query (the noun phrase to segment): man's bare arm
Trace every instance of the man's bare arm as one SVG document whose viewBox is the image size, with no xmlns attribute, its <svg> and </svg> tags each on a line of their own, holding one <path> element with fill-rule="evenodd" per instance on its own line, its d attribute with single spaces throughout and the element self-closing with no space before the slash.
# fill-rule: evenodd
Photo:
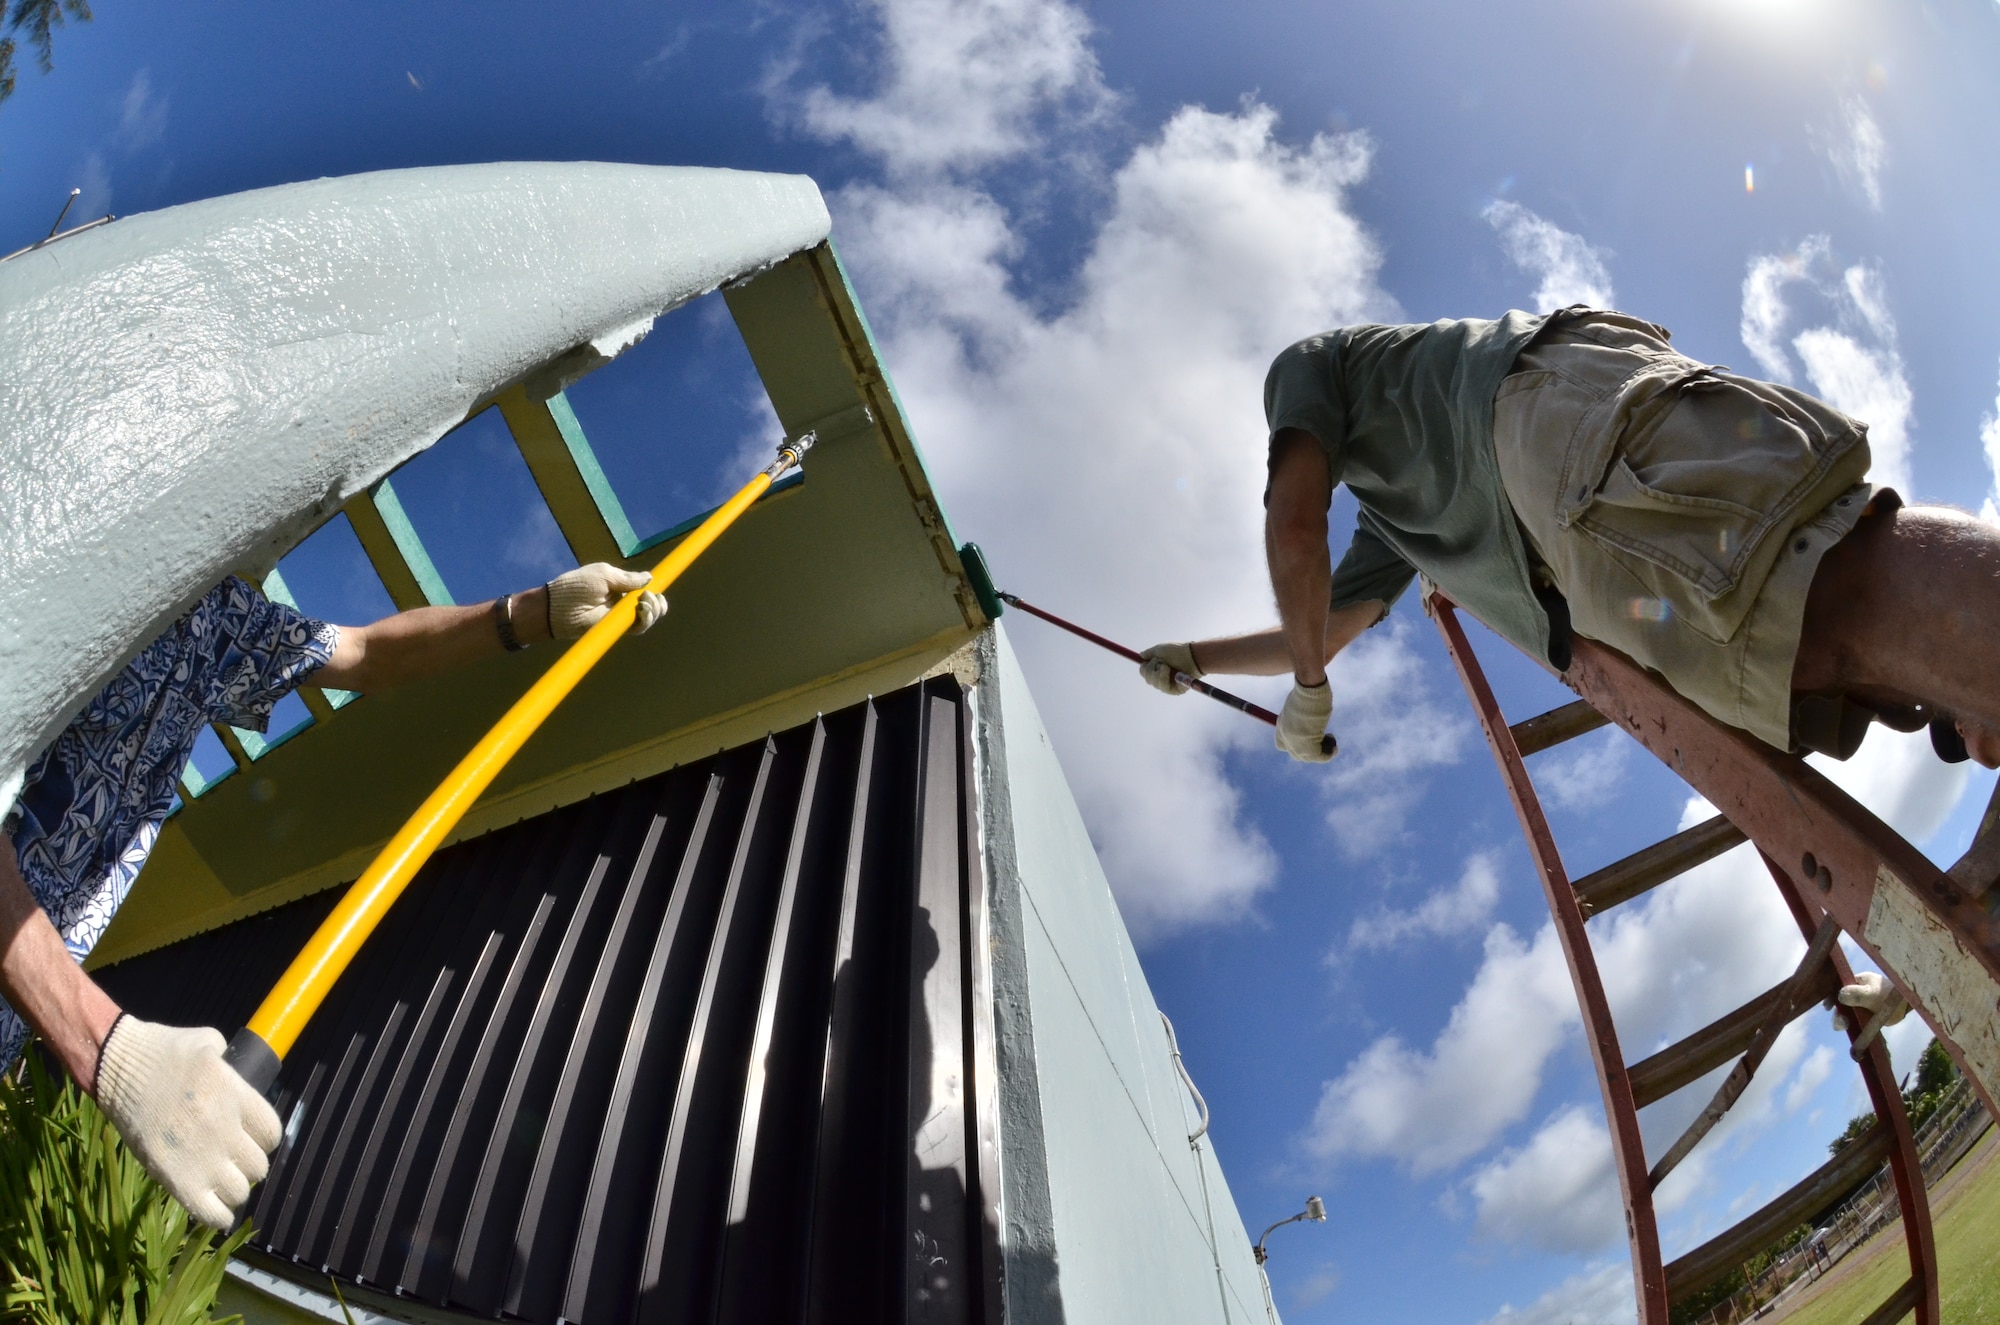
<svg viewBox="0 0 2000 1325">
<path fill-rule="evenodd" d="M 0 833 L 0 990 L 11 1007 L 40 1035 L 66 1071 L 86 1093 L 95 1094 L 99 1049 L 121 1012 L 116 1003 L 80 968 L 21 876 L 12 840 Z"/>
<path fill-rule="evenodd" d="M 469 606 L 435 606 L 412 609 L 365 626 L 342 626 L 332 660 L 313 675 L 311 684 L 370 693 L 438 675 L 504 651 L 495 622 L 491 602 Z M 551 639 L 546 590 L 539 587 L 513 595 L 513 627 L 522 645 Z"/>
<path fill-rule="evenodd" d="M 1262 631 L 1192 642 L 1189 646 L 1202 674 L 1255 675 L 1284 675 L 1296 670 L 1283 627 L 1272 627 Z M 1369 600 L 1333 610 L 1327 614 L 1322 665 L 1327 665 L 1348 645 L 1388 614 L 1388 605 L 1378 600 Z"/>
<path fill-rule="evenodd" d="M 1327 543 L 1327 515 L 1332 495 L 1332 475 L 1325 453 L 1310 433 L 1286 428 L 1275 439 L 1266 521 L 1267 558 L 1284 637 L 1297 683 L 1314 688 L 1326 680 L 1323 651 L 1327 628 L 1333 567 Z"/>
</svg>

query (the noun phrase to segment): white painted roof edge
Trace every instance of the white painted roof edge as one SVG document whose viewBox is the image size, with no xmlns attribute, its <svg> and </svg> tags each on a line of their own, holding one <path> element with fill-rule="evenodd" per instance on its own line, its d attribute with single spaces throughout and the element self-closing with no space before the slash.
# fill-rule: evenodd
<svg viewBox="0 0 2000 1325">
<path fill-rule="evenodd" d="M 13 804 L 26 765 L 100 685 L 228 571 L 268 564 L 347 499 L 438 439 L 496 391 L 587 345 L 606 358 L 635 342 L 661 312 L 824 240 L 831 224 L 817 186 L 805 176 L 601 163 L 514 163 L 397 170 L 278 186 L 132 216 L 0 262 L 0 808 Z"/>
</svg>

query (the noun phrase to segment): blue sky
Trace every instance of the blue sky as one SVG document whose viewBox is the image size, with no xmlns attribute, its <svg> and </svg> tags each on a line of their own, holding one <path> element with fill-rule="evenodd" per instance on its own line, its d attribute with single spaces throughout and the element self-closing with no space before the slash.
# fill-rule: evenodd
<svg viewBox="0 0 2000 1325">
<path fill-rule="evenodd" d="M 599 159 L 806 171 L 828 192 L 840 245 L 960 533 L 985 545 L 1003 585 L 1135 643 L 1262 625 L 1271 616 L 1258 549 L 1262 369 L 1286 342 L 1347 319 L 1471 316 L 1593 297 L 1667 325 L 1687 353 L 1814 389 L 1872 423 L 1879 473 L 1918 498 L 1983 508 L 2000 448 L 2000 266 L 1990 254 L 2000 210 L 2000 8 L 1990 0 L 1888 4 L 1819 0 L 1068 4 L 1061 0 L 887 0 L 856 6 L 605 4 L 560 12 L 517 4 L 141 5 L 104 0 L 93 23 L 57 33 L 55 74 L 28 72 L 0 114 L 0 250 L 40 237 L 70 187 L 84 188 L 72 221 L 327 174 L 468 160 Z M 1331 1221 L 1278 1233 L 1270 1272 L 1288 1320 L 1595 1321 L 1630 1315 L 1625 1260 L 1590 1067 L 1513 818 L 1429 623 L 1408 603 L 1335 671 L 1343 757 L 1319 772 L 1292 766 L 1218 708 L 1155 696 L 1119 665 L 1021 619 L 1008 621 L 1164 1006 L 1215 1113 L 1214 1139 L 1252 1232 L 1321 1193 Z M 722 310 L 695 306 L 572 397 L 642 533 L 708 504 L 770 424 Z M 1593 924 L 1633 1059 L 1773 984 L 1801 948 L 1769 885 L 1732 857 Z M 1662 1194 L 1669 1256 L 1808 1170 L 1862 1098 L 1818 1016 L 1782 1043 L 1730 1125 Z M 472 601 L 559 569 L 563 550 L 498 429 L 475 422 L 414 463 L 397 482 L 453 593 Z M 1646 754 L 1606 734 L 1536 759 L 1570 866 L 1580 874 L 1700 814 Z M 1961 847 L 1992 784 L 1880 732 L 1837 776 L 1946 860 Z M 305 606 L 339 620 L 384 609 L 337 525 L 285 563 Z M 1563 699 L 1551 682 L 1483 636 L 1502 700 L 1518 718 Z M 1692 1104 L 1647 1111 L 1656 1147 Z M 1914 1023 L 1891 1042 L 1904 1064 L 1923 1041 Z"/>
</svg>

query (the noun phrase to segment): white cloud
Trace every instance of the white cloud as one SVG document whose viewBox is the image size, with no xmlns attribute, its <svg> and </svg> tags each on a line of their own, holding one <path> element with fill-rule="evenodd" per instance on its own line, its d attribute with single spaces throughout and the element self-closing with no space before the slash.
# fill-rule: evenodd
<svg viewBox="0 0 2000 1325">
<path fill-rule="evenodd" d="M 117 134 L 120 145 L 127 151 L 136 151 L 157 142 L 164 134 L 169 102 L 167 97 L 154 95 L 149 70 L 141 68 L 134 76 L 121 105 L 120 125 Z"/>
<path fill-rule="evenodd" d="M 1622 1325 L 1635 1319 L 1636 1309 L 1629 1263 L 1621 1260 L 1592 1265 L 1548 1291 L 1523 1310 L 1506 1305 L 1481 1325 Z"/>
<path fill-rule="evenodd" d="M 1481 1168 L 1466 1184 L 1476 1204 L 1476 1229 L 1484 1236 L 1550 1251 L 1583 1254 L 1599 1251 L 1622 1242 L 1624 1224 L 1622 1202 L 1614 1168 L 1610 1138 L 1597 1109 L 1572 1104 L 1559 1110 L 1520 1149 L 1509 1149 Z"/>
<path fill-rule="evenodd" d="M 1969 765 L 1939 762 L 1926 732 L 1900 733 L 1878 725 L 1872 728 L 1861 750 L 1851 759 L 1841 763 L 1816 754 L 1807 761 L 1914 843 L 1923 844 L 1943 825 L 1970 782 Z"/>
<path fill-rule="evenodd" d="M 1593 809 L 1608 802 L 1621 786 L 1635 744 L 1627 734 L 1613 727 L 1590 739 L 1573 741 L 1538 760 L 1532 774 L 1537 788 L 1545 802 L 1569 811 Z"/>
<path fill-rule="evenodd" d="M 1420 800 L 1428 771 L 1458 763 L 1474 741 L 1475 729 L 1462 704 L 1438 700 L 1409 639 L 1413 626 L 1406 620 L 1392 620 L 1365 635 L 1337 658 L 1329 672 L 1337 700 L 1333 724 L 1343 751 L 1320 782 L 1327 801 L 1326 819 L 1342 852 L 1352 859 L 1373 855 L 1405 838 L 1408 816 Z"/>
<path fill-rule="evenodd" d="M 1763 370 L 1776 382 L 1795 383 L 1800 365 L 1814 393 L 1869 425 L 1873 480 L 1910 492 L 1910 428 L 1914 402 L 1880 272 L 1864 263 L 1838 268 L 1827 235 L 1814 235 L 1790 252 L 1758 256 L 1750 260 L 1742 292 L 1741 337 Z"/>
<path fill-rule="evenodd" d="M 114 196 L 112 176 L 103 155 L 92 151 L 80 166 L 78 185 L 80 192 L 75 205 L 64 223 L 71 226 L 111 213 Z"/>
<path fill-rule="evenodd" d="M 1134 645 L 1260 627 L 1275 619 L 1262 565 L 1263 375 L 1277 350 L 1314 330 L 1395 313 L 1375 283 L 1379 250 L 1348 209 L 1345 192 L 1367 172 L 1370 146 L 1359 134 L 1321 134 L 1298 146 L 1279 139 L 1275 111 L 1251 103 L 1230 114 L 1185 107 L 1107 175 L 1106 209 L 1058 308 L 1018 294 L 1014 266 L 1035 256 L 1035 236 L 973 172 L 1007 156 L 1046 148 L 1049 117 L 1105 104 L 1080 11 L 1049 3 L 903 0 L 875 5 L 883 33 L 881 90 L 868 101 L 815 92 L 796 113 L 813 133 L 849 139 L 882 159 L 886 173 L 832 194 L 837 236 L 957 530 L 985 545 L 1003 586 Z M 1186 925 L 1236 917 L 1277 872 L 1274 854 L 1247 821 L 1222 761 L 1234 749 L 1276 759 L 1268 732 L 1200 699 L 1164 700 L 1119 664 L 1030 622 L 1011 630 L 1128 921 L 1142 938 Z M 1406 769 L 1437 760 L 1438 743 L 1407 740 L 1421 716 L 1385 719 L 1416 657 L 1387 630 L 1343 670 L 1342 732 L 1387 730 L 1382 745 Z M 1382 760 L 1353 738 L 1342 761 Z"/>
<path fill-rule="evenodd" d="M 1839 123 L 1831 132 L 1815 133 L 1819 149 L 1829 160 L 1844 183 L 1858 191 L 1873 210 L 1880 211 L 1882 207 L 1881 175 L 1887 160 L 1886 139 L 1866 100 L 1858 95 L 1849 95 L 1841 101 Z"/>
<path fill-rule="evenodd" d="M 1304 1145 L 1316 1158 L 1384 1157 L 1402 1161 L 1419 1177 L 1452 1166 L 1488 1147 L 1504 1130 L 1528 1115 L 1547 1060 L 1568 1038 L 1578 1015 L 1554 928 L 1544 925 L 1531 942 L 1524 942 L 1509 925 L 1498 924 L 1486 936 L 1483 963 L 1429 1051 L 1413 1050 L 1394 1034 L 1376 1039 L 1336 1079 L 1325 1083 Z"/>
<path fill-rule="evenodd" d="M 1383 909 L 1353 922 L 1347 940 L 1347 951 L 1378 951 L 1395 947 L 1413 939 L 1447 937 L 1476 930 L 1490 921 L 1499 893 L 1498 852 L 1484 852 L 1468 857 L 1457 883 L 1433 893 L 1414 909 L 1400 911 Z"/>
<path fill-rule="evenodd" d="M 1091 25 L 1081 9 L 1060 0 L 873 0 L 870 6 L 880 27 L 880 85 L 872 96 L 846 97 L 822 85 L 809 88 L 792 109 L 806 130 L 825 140 L 847 140 L 897 174 L 965 170 L 1014 157 L 1034 147 L 1051 117 L 1059 113 L 1073 121 L 1101 116 L 1112 104 L 1089 44 Z M 778 98 L 797 67 L 795 62 L 773 71 L 766 91 Z"/>
<path fill-rule="evenodd" d="M 1294 1309 L 1302 1310 L 1315 1305 L 1331 1296 L 1340 1284 L 1341 1276 L 1336 1265 L 1324 1261 L 1318 1268 L 1295 1285 L 1289 1295 Z"/>
<path fill-rule="evenodd" d="M 1488 931 L 1483 962 L 1429 1049 L 1413 1048 L 1396 1035 L 1379 1037 L 1324 1086 L 1303 1147 L 1318 1159 L 1388 1158 L 1421 1175 L 1448 1169 L 1485 1150 L 1531 1111 L 1549 1060 L 1571 1040 L 1579 1018 L 1561 949 L 1549 924 L 1525 942 L 1505 923 Z M 1593 951 L 1628 1062 L 1644 1057 L 1740 1005 L 1790 974 L 1804 950 L 1804 940 L 1755 852 L 1746 845 L 1590 922 Z M 1815 760 L 1837 783 L 1911 840 L 1922 842 L 1947 819 L 1967 783 L 1963 767 L 1938 764 L 1923 737 L 1876 730 L 1855 758 L 1844 764 Z M 1752 1087 L 1714 1136 L 1661 1190 L 1663 1209 L 1685 1204 L 1708 1187 L 1709 1161 L 1732 1136 L 1747 1136 L 1796 1106 L 1779 1088 L 1802 1062 L 1813 1072 L 1802 1027 L 1794 1026 L 1777 1042 Z M 1658 1152 L 1707 1099 L 1699 1084 L 1641 1113 L 1648 1144 Z M 1532 1141 L 1505 1161 L 1506 1191 L 1516 1203 L 1530 1202 L 1537 1166 L 1549 1152 Z M 1714 809 L 1691 797 L 1681 827 L 1707 818 Z M 1560 1165 L 1542 1178 L 1553 1190 L 1564 1190 L 1574 1175 Z"/>
<path fill-rule="evenodd" d="M 1829 1046 L 1823 1044 L 1814 1048 L 1800 1067 L 1786 1091 L 1783 1106 L 1785 1114 L 1797 1113 L 1831 1076 L 1835 1063 L 1834 1054 Z"/>
<path fill-rule="evenodd" d="M 1983 418 L 1980 435 L 1985 456 L 1990 470 L 1994 476 L 1993 494 L 1986 499 L 1981 516 L 1990 522 L 2000 523 L 2000 509 L 1996 509 L 1996 498 L 2000 498 L 2000 391 L 1996 391 L 1994 413 Z"/>
<path fill-rule="evenodd" d="M 1581 236 L 1567 232 L 1528 209 L 1510 201 L 1493 200 L 1482 214 L 1498 233 L 1509 260 L 1539 282 L 1531 299 L 1537 310 L 1548 311 L 1578 303 L 1600 308 L 1614 308 L 1614 292 L 1605 259 L 1609 254 L 1589 244 Z"/>
</svg>

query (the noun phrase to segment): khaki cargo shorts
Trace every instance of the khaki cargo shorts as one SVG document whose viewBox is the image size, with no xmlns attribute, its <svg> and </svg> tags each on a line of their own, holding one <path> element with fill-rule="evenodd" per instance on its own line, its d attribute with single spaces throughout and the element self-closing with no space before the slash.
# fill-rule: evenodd
<svg viewBox="0 0 2000 1325">
<path fill-rule="evenodd" d="M 1532 549 L 1569 603 L 1573 631 L 1617 649 L 1663 676 L 1674 689 L 1714 717 L 1782 749 L 1792 749 L 1790 684 L 1810 584 L 1822 554 L 1851 530 L 1869 501 L 1866 426 L 1804 394 L 1698 363 L 1670 349 L 1664 330 L 1618 313 L 1561 314 L 1521 355 L 1495 397 L 1494 436 L 1503 482 Z"/>
</svg>

